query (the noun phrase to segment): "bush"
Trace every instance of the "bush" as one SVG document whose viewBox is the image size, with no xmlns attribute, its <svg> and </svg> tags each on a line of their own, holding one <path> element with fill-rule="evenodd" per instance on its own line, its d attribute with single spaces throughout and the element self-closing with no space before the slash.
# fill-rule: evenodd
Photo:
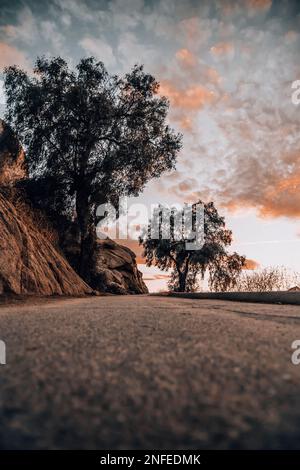
<svg viewBox="0 0 300 470">
<path fill-rule="evenodd" d="M 234 290 L 241 292 L 254 292 L 277 291 L 285 291 L 295 286 L 300 285 L 300 273 L 288 269 L 282 266 L 275 267 L 269 267 L 253 271 L 254 272 L 242 272 L 238 278 Z"/>
</svg>

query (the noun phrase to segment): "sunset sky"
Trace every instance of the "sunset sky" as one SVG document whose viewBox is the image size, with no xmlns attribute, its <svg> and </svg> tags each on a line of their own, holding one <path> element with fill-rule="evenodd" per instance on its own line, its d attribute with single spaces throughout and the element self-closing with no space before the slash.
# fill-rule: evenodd
<svg viewBox="0 0 300 470">
<path fill-rule="evenodd" d="M 139 199 L 146 204 L 161 202 L 173 203 L 194 201 L 198 199 L 214 201 L 235 235 L 233 249 L 253 260 L 253 266 L 285 265 L 300 272 L 300 108 L 291 103 L 292 82 L 300 78 L 300 7 L 297 1 L 245 0 L 234 1 L 226 0 L 136 0 L 88 1 L 72 0 L 28 1 L 0 0 L 0 68 L 16 63 L 29 71 L 38 55 L 61 55 L 74 65 L 81 57 L 92 55 L 104 62 L 110 72 L 123 73 L 136 63 L 144 63 L 146 70 L 154 74 L 161 84 L 160 93 L 168 97 L 171 105 L 170 116 L 171 125 L 183 133 L 183 149 L 178 159 L 177 170 L 150 183 Z M 143 268 L 151 291 L 164 287 L 166 278 L 156 271 Z M 3 81 L 0 74 L 0 101 L 2 114 L 4 109 Z"/>
</svg>

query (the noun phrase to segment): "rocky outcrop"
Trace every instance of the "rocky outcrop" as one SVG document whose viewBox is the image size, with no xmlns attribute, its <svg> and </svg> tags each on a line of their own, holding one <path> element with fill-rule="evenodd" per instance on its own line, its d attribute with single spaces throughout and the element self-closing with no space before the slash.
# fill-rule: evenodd
<svg viewBox="0 0 300 470">
<path fill-rule="evenodd" d="M 64 257 L 53 245 L 46 236 L 39 231 L 34 222 L 20 211 L 0 192 L 0 294 L 9 293 L 19 294 L 60 295 L 81 295 L 93 292 L 74 271 Z"/>
<path fill-rule="evenodd" d="M 6 185 L 10 186 L 20 179 L 26 178 L 27 174 L 24 151 L 21 146 L 18 140 L 9 126 L 5 122 L 0 119 L 0 185 Z"/>
<path fill-rule="evenodd" d="M 142 278 L 142 273 L 138 270 L 136 262 L 136 255 L 128 248 L 117 243 L 110 239 L 97 240 L 94 255 L 92 278 L 92 284 L 95 289 L 102 291 L 118 294 L 142 294 L 149 292 Z"/>
<path fill-rule="evenodd" d="M 136 256 L 134 252 L 128 248 L 117 243 L 108 238 L 104 240 L 96 239 L 93 246 L 89 269 L 90 274 L 89 279 L 89 283 L 93 289 L 104 292 L 119 294 L 141 294 L 148 293 L 148 289 L 143 281 L 142 274 L 137 267 Z M 76 271 L 79 265 L 80 245 L 80 234 L 76 223 L 68 223 L 65 221 L 61 221 L 59 231 L 60 238 L 59 243 L 68 260 Z"/>
<path fill-rule="evenodd" d="M 22 191 L 16 188 L 21 185 L 18 181 L 28 178 L 24 152 L 20 144 L 9 126 L 0 119 L 0 294 L 6 293 L 50 295 L 54 294 L 63 295 L 80 295 L 94 292 L 76 273 L 80 248 L 80 236 L 76 223 L 60 220 L 55 220 L 56 231 L 54 230 L 57 239 L 53 240 L 52 234 L 48 230 L 48 224 L 47 217 L 43 216 L 43 220 L 37 223 L 38 218 L 34 216 L 36 209 L 30 208 L 23 198 L 30 200 L 28 189 L 22 183 Z M 137 268 L 136 256 L 129 248 L 119 245 L 111 240 L 97 240 L 91 258 L 91 286 L 98 291 L 120 294 L 139 294 L 148 292 L 147 288 L 142 279 L 142 275 Z M 17 194 L 17 198 L 7 196 L 10 194 Z M 37 204 L 32 201 L 32 206 L 36 208 Z M 62 250 L 58 249 L 58 243 Z"/>
</svg>

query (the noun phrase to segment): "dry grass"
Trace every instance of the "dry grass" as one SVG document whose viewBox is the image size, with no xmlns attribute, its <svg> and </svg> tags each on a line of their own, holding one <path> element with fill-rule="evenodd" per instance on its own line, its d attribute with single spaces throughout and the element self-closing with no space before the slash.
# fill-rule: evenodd
<svg viewBox="0 0 300 470">
<path fill-rule="evenodd" d="M 11 202 L 22 219 L 26 225 L 26 226 L 31 227 L 39 231 L 51 243 L 55 246 L 58 246 L 59 239 L 57 231 L 55 230 L 45 214 L 41 210 L 34 208 L 26 196 L 24 192 L 13 187 L 5 187 L 1 186 L 1 191 L 4 197 L 5 197 Z"/>
<path fill-rule="evenodd" d="M 300 273 L 281 266 L 276 266 L 274 267 L 269 267 L 251 272 L 243 272 L 239 277 L 237 281 L 237 285 L 235 286 L 234 291 L 245 292 L 258 292 L 281 291 L 286 291 L 295 286 L 300 286 Z"/>
</svg>

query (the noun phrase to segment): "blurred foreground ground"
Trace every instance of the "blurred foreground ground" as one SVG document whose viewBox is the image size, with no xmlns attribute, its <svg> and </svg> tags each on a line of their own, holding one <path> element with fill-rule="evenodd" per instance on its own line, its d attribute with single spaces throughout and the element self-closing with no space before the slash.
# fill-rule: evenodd
<svg viewBox="0 0 300 470">
<path fill-rule="evenodd" d="M 300 306 L 254 304 L 223 301 L 142 296 L 114 296 L 37 302 L 34 306 L 29 303 L 0 306 L 0 339 L 7 343 L 7 365 L 0 365 L 0 448 L 17 449 L 75 449 L 120 449 L 141 448 L 145 449 L 226 448 L 300 448 L 300 367 L 291 364 L 291 343 L 300 337 Z"/>
</svg>

